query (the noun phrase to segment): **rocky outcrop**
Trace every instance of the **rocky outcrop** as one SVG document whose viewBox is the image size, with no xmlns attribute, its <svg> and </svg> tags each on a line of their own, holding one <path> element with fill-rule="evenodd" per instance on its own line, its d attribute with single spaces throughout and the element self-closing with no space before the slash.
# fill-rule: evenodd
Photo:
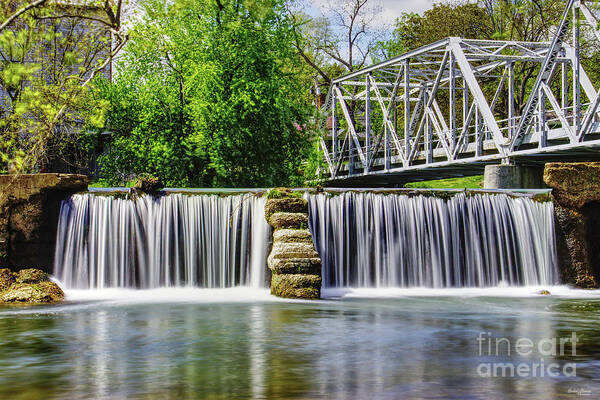
<svg viewBox="0 0 600 400">
<path fill-rule="evenodd" d="M 548 163 L 545 168 L 544 175 L 544 180 L 548 186 L 553 189 L 552 193 L 557 203 L 564 207 L 575 209 L 580 209 L 586 205 L 595 202 L 600 202 L 600 162 L 592 162 L 588 163 Z"/>
<path fill-rule="evenodd" d="M 73 193 L 87 190 L 87 177 L 82 175 L 62 174 L 37 174 L 33 175 L 0 175 L 0 264 L 16 269 L 22 266 L 37 266 L 48 272 L 52 269 L 57 225 L 61 201 Z"/>
<path fill-rule="evenodd" d="M 316 299 L 320 298 L 321 280 L 321 260 L 313 245 L 312 236 L 308 228 L 308 208 L 306 200 L 296 197 L 284 197 L 292 195 L 288 192 L 279 190 L 278 193 L 285 193 L 277 198 L 268 199 L 265 208 L 265 215 L 269 224 L 274 228 L 272 248 L 268 258 L 268 265 L 272 273 L 271 286 L 271 293 L 280 297 L 291 298 Z"/>
<path fill-rule="evenodd" d="M 0 303 L 55 303 L 64 300 L 64 294 L 60 287 L 54 282 L 50 281 L 46 273 L 38 269 L 26 269 L 15 272 L 5 268 L 0 270 Z"/>
<path fill-rule="evenodd" d="M 547 163 L 544 173 L 544 179 L 547 185 L 553 189 L 552 194 L 555 205 L 555 218 L 557 249 L 562 282 L 572 284 L 582 288 L 598 288 L 600 284 L 600 163 Z"/>
</svg>

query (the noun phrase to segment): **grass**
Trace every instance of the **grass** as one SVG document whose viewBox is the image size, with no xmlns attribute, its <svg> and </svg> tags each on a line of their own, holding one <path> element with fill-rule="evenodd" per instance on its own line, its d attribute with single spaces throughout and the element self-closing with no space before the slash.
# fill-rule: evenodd
<svg viewBox="0 0 600 400">
<path fill-rule="evenodd" d="M 99 180 L 90 181 L 88 185 L 88 187 L 93 188 L 106 188 L 117 187 L 114 185 L 109 184 L 106 180 L 102 179 L 97 179 Z M 132 180 L 133 181 L 127 181 L 125 186 L 123 187 L 132 187 L 135 185 L 136 181 Z M 122 185 L 117 185 L 118 187 L 122 187 Z"/>
<path fill-rule="evenodd" d="M 301 198 L 303 195 L 303 193 L 299 191 L 295 192 L 278 190 L 280 189 L 277 188 L 273 188 L 268 190 L 266 195 L 267 199 L 291 198 Z"/>
<path fill-rule="evenodd" d="M 404 186 L 408 188 L 448 189 L 479 189 L 483 188 L 483 175 L 477 175 L 474 176 L 426 181 L 408 183 Z M 302 197 L 303 193 L 301 192 L 283 193 L 276 188 L 268 190 L 267 194 L 267 198 Z M 103 179 L 99 179 L 89 183 L 89 187 L 96 188 L 100 188 L 115 187 L 111 185 Z M 136 181 L 127 181 L 125 187 L 133 187 Z"/>
<path fill-rule="evenodd" d="M 436 180 L 417 182 L 407 183 L 404 187 L 411 188 L 419 188 L 442 189 L 479 189 L 483 188 L 483 175 L 476 175 L 467 177 L 455 178 Z"/>
</svg>

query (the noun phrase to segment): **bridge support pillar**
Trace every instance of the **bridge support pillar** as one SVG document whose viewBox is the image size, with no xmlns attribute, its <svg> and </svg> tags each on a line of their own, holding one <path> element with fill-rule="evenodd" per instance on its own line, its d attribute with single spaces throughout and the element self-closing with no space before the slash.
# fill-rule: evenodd
<svg viewBox="0 0 600 400">
<path fill-rule="evenodd" d="M 533 189 L 546 187 L 543 180 L 543 167 L 510 165 L 486 165 L 484 175 L 484 189 Z"/>
</svg>

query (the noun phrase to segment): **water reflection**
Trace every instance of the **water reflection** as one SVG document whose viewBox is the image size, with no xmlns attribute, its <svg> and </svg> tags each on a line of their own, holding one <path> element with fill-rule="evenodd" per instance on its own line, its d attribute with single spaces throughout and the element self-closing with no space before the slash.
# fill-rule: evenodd
<svg viewBox="0 0 600 400">
<path fill-rule="evenodd" d="M 256 398 L 304 399 L 317 398 L 477 397 L 482 398 L 522 397 L 537 398 L 572 398 L 571 388 L 584 388 L 600 394 L 600 333 L 598 315 L 600 302 L 596 300 L 456 298 L 362 299 L 305 303 L 126 304 L 116 305 L 97 303 L 81 308 L 49 308 L 33 314 L 0 308 L 0 398 L 20 399 L 153 398 Z M 576 355 L 566 354 L 543 358 L 546 363 L 577 363 L 577 377 L 481 378 L 477 372 L 477 364 L 489 362 L 530 363 L 538 361 L 543 356 L 536 350 L 529 356 L 481 353 L 477 339 L 481 332 L 490 332 L 492 337 L 505 337 L 513 343 L 521 336 L 536 342 L 545 338 L 569 336 L 574 330 L 580 338 Z"/>
<path fill-rule="evenodd" d="M 266 355 L 264 349 L 265 344 L 264 340 L 267 334 L 265 327 L 265 317 L 264 308 L 258 305 L 253 305 L 250 310 L 249 343 L 248 341 L 250 360 L 250 376 L 252 397 L 257 399 L 261 398 L 265 398 L 265 389 L 266 383 L 264 379 L 264 372 L 267 366 Z"/>
</svg>

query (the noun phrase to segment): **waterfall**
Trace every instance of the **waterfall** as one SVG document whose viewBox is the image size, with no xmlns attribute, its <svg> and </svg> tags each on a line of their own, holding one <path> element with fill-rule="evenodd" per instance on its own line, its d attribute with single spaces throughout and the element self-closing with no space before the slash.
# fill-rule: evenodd
<svg viewBox="0 0 600 400">
<path fill-rule="evenodd" d="M 174 194 L 160 197 L 142 196 L 135 201 L 108 196 L 99 196 L 92 194 L 77 194 L 62 202 L 57 233 L 54 274 L 66 288 L 152 288 L 170 286 L 193 286 L 207 288 L 221 288 L 245 285 L 259 287 L 265 286 L 265 273 L 270 229 L 264 218 L 264 198 L 249 194 L 222 197 L 217 195 L 192 195 Z"/>
<path fill-rule="evenodd" d="M 550 285 L 558 282 L 552 203 L 501 194 L 456 194 L 446 199 L 428 196 L 346 192 L 338 194 L 308 194 L 309 222 L 316 248 L 322 258 L 324 287 L 483 287 L 500 285 Z M 58 228 L 54 273 L 66 288 L 150 288 L 176 286 L 219 288 L 238 286 L 264 287 L 270 229 L 264 218 L 265 199 L 251 194 L 229 196 L 173 194 L 159 197 L 143 196 L 135 201 L 116 197 L 79 193 L 62 202 Z"/>
<path fill-rule="evenodd" d="M 306 196 L 309 202 L 309 223 L 315 245 L 322 259 L 324 287 L 483 287 L 500 285 L 548 285 L 558 283 L 558 277 L 554 233 L 553 206 L 551 202 L 538 202 L 526 197 L 511 197 L 505 194 L 457 194 L 447 199 L 433 197 L 367 193 L 346 192 L 339 194 L 319 194 Z"/>
</svg>

